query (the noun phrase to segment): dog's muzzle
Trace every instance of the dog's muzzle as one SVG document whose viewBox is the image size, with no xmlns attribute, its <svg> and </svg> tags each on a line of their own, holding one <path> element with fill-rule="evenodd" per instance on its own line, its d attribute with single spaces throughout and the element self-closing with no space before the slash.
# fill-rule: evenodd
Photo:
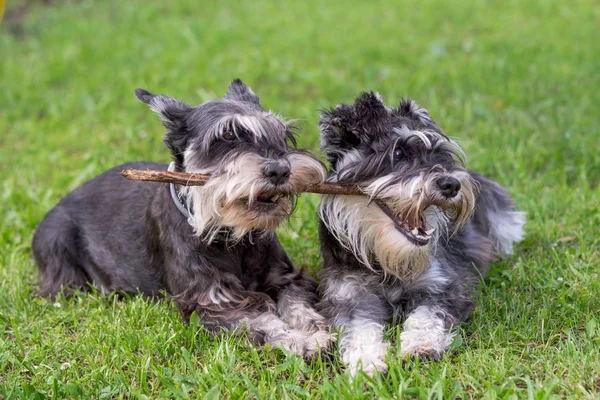
<svg viewBox="0 0 600 400">
<path fill-rule="evenodd" d="M 384 201 L 377 199 L 373 200 L 381 210 L 394 222 L 396 229 L 400 232 L 412 243 L 417 246 L 424 246 L 428 244 L 435 229 L 436 228 L 427 228 L 424 218 L 420 215 L 416 222 L 411 222 L 407 219 L 405 219 L 398 215 L 394 215 L 394 214 Z"/>
</svg>

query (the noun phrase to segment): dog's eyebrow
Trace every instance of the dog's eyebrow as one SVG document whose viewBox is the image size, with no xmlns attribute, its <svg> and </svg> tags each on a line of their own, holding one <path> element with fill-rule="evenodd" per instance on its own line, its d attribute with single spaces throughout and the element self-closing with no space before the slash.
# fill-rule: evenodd
<svg viewBox="0 0 600 400">
<path fill-rule="evenodd" d="M 417 136 L 416 137 L 420 138 L 428 149 L 432 149 L 432 144 L 430 139 L 426 136 L 436 133 L 435 132 L 429 131 L 409 130 L 405 124 L 400 128 L 393 128 L 394 133 L 397 133 L 401 138 L 406 139 Z"/>
<path fill-rule="evenodd" d="M 262 139 L 268 138 L 273 136 L 273 132 L 280 131 L 284 134 L 287 126 L 284 122 L 275 115 L 271 113 L 266 113 L 262 116 L 240 114 L 236 113 L 223 116 L 215 125 L 213 136 L 218 137 L 224 129 L 232 129 L 235 134 L 239 136 L 241 130 L 245 130 L 251 133 L 255 141 Z"/>
</svg>

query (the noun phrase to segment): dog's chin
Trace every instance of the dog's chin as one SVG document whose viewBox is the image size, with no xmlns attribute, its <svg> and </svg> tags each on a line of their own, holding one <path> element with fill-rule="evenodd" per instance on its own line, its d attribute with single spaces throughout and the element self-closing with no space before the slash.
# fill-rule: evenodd
<svg viewBox="0 0 600 400">
<path fill-rule="evenodd" d="M 396 230 L 402 234 L 411 244 L 417 247 L 421 247 L 426 246 L 430 243 L 432 235 L 436 228 L 429 228 L 424 214 L 418 216 L 417 221 L 413 222 L 406 218 L 404 218 L 400 215 L 393 212 L 389 206 L 382 200 L 378 199 L 374 200 L 377 205 L 393 222 Z"/>
<path fill-rule="evenodd" d="M 285 220 L 289 217 L 293 208 L 291 197 L 278 194 L 267 194 L 258 195 L 254 200 L 250 201 L 246 198 L 239 199 L 228 202 L 222 206 L 220 212 L 223 218 L 224 224 L 243 231 L 251 231 L 255 230 L 268 231 L 273 231 Z"/>
</svg>

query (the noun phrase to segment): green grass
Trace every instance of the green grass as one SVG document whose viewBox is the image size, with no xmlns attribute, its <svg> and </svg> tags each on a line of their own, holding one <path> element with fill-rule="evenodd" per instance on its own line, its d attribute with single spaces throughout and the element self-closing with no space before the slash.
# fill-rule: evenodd
<svg viewBox="0 0 600 400">
<path fill-rule="evenodd" d="M 31 8 L 3 23 L 0 35 L 0 398 L 146 398 L 308 398 L 600 398 L 600 279 L 599 275 L 600 177 L 600 43 L 597 39 L 600 5 L 594 1 L 466 1 L 450 3 L 439 0 L 385 2 L 377 1 L 224 2 L 83 0 L 70 2 L 33 3 Z M 391 328 L 390 374 L 350 381 L 336 358 L 311 365 L 273 349 L 256 349 L 243 339 L 208 337 L 197 324 L 184 325 L 172 303 L 94 294 L 50 302 L 33 294 L 37 273 L 29 255 L 32 233 L 47 211 L 67 192 L 111 166 L 133 160 L 169 161 L 158 118 L 134 98 L 133 88 L 141 87 L 197 103 L 223 94 L 229 81 L 240 76 L 260 95 L 265 107 L 303 121 L 300 145 L 317 150 L 317 110 L 352 99 L 363 89 L 378 90 L 390 104 L 407 95 L 421 103 L 450 135 L 459 139 L 470 156 L 468 165 L 505 185 L 529 216 L 526 238 L 512 258 L 495 264 L 486 280 L 471 322 L 463 327 L 453 349 L 439 362 L 410 362 L 403 367 L 396 356 L 399 331 Z M 319 263 L 315 209 L 319 198 L 305 196 L 289 226 L 280 230 L 284 244 L 295 263 L 318 273 Z"/>
</svg>

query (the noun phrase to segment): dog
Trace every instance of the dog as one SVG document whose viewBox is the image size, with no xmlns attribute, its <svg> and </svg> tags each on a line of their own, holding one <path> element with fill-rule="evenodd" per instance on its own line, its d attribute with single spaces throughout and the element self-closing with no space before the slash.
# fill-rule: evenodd
<svg viewBox="0 0 600 400">
<path fill-rule="evenodd" d="M 495 256 L 512 254 L 514 244 L 522 239 L 526 213 L 516 211 L 508 192 L 498 184 L 464 168 L 464 153 L 458 144 L 445 135 L 426 110 L 409 99 L 402 100 L 396 108 L 386 106 L 377 92 L 363 92 L 352 105 L 343 104 L 322 112 L 320 121 L 321 143 L 331 167 L 328 181 L 358 185 L 367 196 L 323 196 L 320 206 L 320 244 L 324 264 L 320 289 L 323 297 L 318 308 L 342 334 L 338 342 L 341 359 L 352 375 L 362 370 L 369 375 L 387 371 L 385 360 L 388 345 L 383 339 L 385 325 L 391 320 L 404 319 L 400 340 L 400 354 L 403 360 L 415 357 L 440 359 L 453 341 L 457 326 L 468 318 L 474 306 L 475 289 Z"/>
<path fill-rule="evenodd" d="M 309 153 L 296 148 L 293 126 L 274 114 L 263 109 L 256 94 L 239 79 L 233 81 L 224 97 L 193 107 L 173 98 L 137 89 L 135 95 L 158 114 L 167 131 L 164 142 L 171 152 L 173 161 L 169 170 L 212 175 L 204 187 L 178 187 L 171 184 L 128 181 L 119 175 L 122 169 L 167 169 L 166 165 L 148 162 L 131 163 L 118 166 L 89 181 L 66 196 L 46 215 L 33 237 L 33 254 L 41 273 L 40 294 L 54 298 L 62 289 L 69 295 L 74 289 L 87 290 L 94 286 L 100 292 L 137 292 L 154 297 L 164 291 L 173 297 L 185 321 L 195 312 L 206 329 L 211 333 L 247 331 L 249 338 L 258 343 L 268 343 L 308 358 L 328 348 L 330 341 L 326 320 L 315 310 L 316 282 L 301 270 L 295 269 L 273 230 L 292 213 L 296 193 L 309 184 L 325 180 L 324 164 Z"/>
</svg>

